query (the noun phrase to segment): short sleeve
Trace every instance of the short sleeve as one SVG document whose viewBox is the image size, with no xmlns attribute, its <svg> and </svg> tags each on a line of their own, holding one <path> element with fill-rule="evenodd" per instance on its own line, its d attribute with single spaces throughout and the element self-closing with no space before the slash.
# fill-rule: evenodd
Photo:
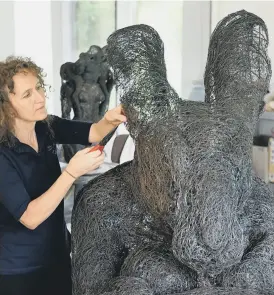
<svg viewBox="0 0 274 295">
<path fill-rule="evenodd" d="M 9 212 L 16 220 L 20 220 L 21 217 L 26 210 L 31 200 L 29 195 L 26 190 L 18 172 L 9 159 L 4 156 L 1 152 L 0 154 L 0 203 L 4 205 L 4 206 Z"/>
<path fill-rule="evenodd" d="M 92 124 L 91 122 L 83 122 L 81 121 L 64 119 L 57 116 L 50 116 L 50 123 L 54 136 L 55 142 L 61 144 L 77 144 L 88 145 L 89 143 L 89 136 L 90 128 Z"/>
</svg>

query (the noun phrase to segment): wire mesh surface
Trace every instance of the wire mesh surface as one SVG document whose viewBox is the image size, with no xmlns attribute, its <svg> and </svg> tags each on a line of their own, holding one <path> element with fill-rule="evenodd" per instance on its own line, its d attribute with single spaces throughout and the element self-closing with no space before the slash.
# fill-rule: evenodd
<svg viewBox="0 0 274 295">
<path fill-rule="evenodd" d="M 79 194 L 72 218 L 72 267 L 74 295 L 103 294 L 113 295 L 142 294 L 228 295 L 261 294 L 274 294 L 274 198 L 265 184 L 255 176 L 252 170 L 252 144 L 255 127 L 262 109 L 263 98 L 268 90 L 271 73 L 270 61 L 267 54 L 268 40 L 267 28 L 259 16 L 240 10 L 223 19 L 217 26 L 211 37 L 205 76 L 206 97 L 204 102 L 182 101 L 170 86 L 166 77 L 163 43 L 155 30 L 147 25 L 137 25 L 118 30 L 108 38 L 107 55 L 128 121 L 128 127 L 137 144 L 134 160 L 115 168 L 87 184 Z"/>
</svg>

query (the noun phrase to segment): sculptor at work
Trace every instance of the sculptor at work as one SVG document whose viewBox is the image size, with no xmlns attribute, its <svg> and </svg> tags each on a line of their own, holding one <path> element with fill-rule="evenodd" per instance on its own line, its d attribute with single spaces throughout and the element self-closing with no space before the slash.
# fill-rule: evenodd
<svg viewBox="0 0 274 295">
<path fill-rule="evenodd" d="M 252 169 L 252 143 L 256 124 L 264 106 L 263 99 L 269 88 L 271 68 L 267 52 L 268 44 L 268 33 L 264 21 L 252 13 L 240 11 L 226 17 L 218 24 L 211 37 L 204 79 L 206 93 L 205 102 L 182 101 L 167 81 L 163 44 L 157 32 L 151 27 L 144 25 L 131 26 L 114 32 L 108 39 L 107 59 L 114 72 L 114 79 L 128 122 L 128 129 L 137 144 L 134 160 L 117 167 L 88 183 L 79 194 L 72 216 L 72 274 L 74 295 L 162 295 L 166 294 L 205 295 L 244 295 L 274 294 L 274 199 L 266 184 L 255 176 Z"/>
<path fill-rule="evenodd" d="M 0 293 L 4 295 L 71 295 L 70 246 L 70 241 L 64 218 L 64 206 L 63 199 L 75 180 L 82 175 L 97 168 L 104 160 L 104 154 L 98 151 L 89 153 L 90 148 L 79 151 L 70 161 L 65 170 L 61 172 L 56 150 L 56 143 L 77 143 L 86 145 L 100 141 L 107 134 L 122 122 L 126 120 L 120 106 L 107 112 L 103 118 L 97 123 L 93 123 L 67 120 L 54 116 L 47 115 L 46 107 L 45 88 L 42 69 L 29 59 L 24 58 L 11 57 L 0 63 Z"/>
</svg>

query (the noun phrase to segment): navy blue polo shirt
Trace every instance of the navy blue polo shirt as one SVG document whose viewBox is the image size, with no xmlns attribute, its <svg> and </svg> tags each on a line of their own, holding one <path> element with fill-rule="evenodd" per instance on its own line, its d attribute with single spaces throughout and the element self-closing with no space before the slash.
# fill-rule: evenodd
<svg viewBox="0 0 274 295">
<path fill-rule="evenodd" d="M 33 271 L 41 267 L 46 267 L 52 264 L 61 263 L 69 258 L 69 252 L 68 233 L 64 219 L 64 202 L 62 201 L 53 214 L 34 230 L 30 230 L 20 223 L 19 220 L 27 208 L 30 202 L 44 193 L 50 188 L 60 175 L 61 171 L 56 150 L 56 143 L 65 144 L 65 143 L 88 144 L 88 137 L 91 124 L 90 123 L 67 120 L 54 116 L 50 116 L 51 120 L 50 125 L 43 121 L 37 122 L 35 127 L 39 148 L 38 153 L 28 145 L 22 143 L 14 137 L 15 143 L 11 148 L 1 143 L 0 148 L 0 274 L 18 274 Z"/>
</svg>

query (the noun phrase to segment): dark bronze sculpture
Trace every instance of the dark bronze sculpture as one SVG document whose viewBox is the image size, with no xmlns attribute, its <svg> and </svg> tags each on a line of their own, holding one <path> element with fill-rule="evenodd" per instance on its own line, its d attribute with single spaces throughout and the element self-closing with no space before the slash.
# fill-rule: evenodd
<svg viewBox="0 0 274 295">
<path fill-rule="evenodd" d="M 108 108 L 110 95 L 113 85 L 113 79 L 112 74 L 106 59 L 105 49 L 94 45 L 89 48 L 87 52 L 80 54 L 79 58 L 75 63 L 69 62 L 62 65 L 60 69 L 60 75 L 62 79 L 61 94 L 62 117 L 70 119 L 72 110 L 74 114 L 73 120 L 78 120 L 92 122 L 98 122 L 104 115 Z M 83 146 L 77 145 L 63 145 L 65 159 L 67 163 L 78 150 L 83 148 Z"/>
<path fill-rule="evenodd" d="M 182 101 L 167 81 L 162 40 L 155 30 L 145 25 L 132 26 L 114 32 L 108 39 L 107 58 L 114 71 L 114 77 L 128 121 L 129 131 L 136 141 L 136 151 L 134 160 L 117 167 L 88 183 L 79 194 L 72 216 L 72 270 L 74 295 L 162 295 L 166 294 L 205 295 L 245 295 L 274 294 L 274 197 L 264 182 L 257 178 L 252 170 L 252 144 L 255 127 L 262 109 L 262 101 L 268 90 L 271 76 L 271 65 L 267 54 L 268 42 L 267 29 L 263 21 L 255 15 L 243 10 L 228 16 L 219 23 L 211 38 L 205 75 L 206 98 L 204 102 Z"/>
</svg>

